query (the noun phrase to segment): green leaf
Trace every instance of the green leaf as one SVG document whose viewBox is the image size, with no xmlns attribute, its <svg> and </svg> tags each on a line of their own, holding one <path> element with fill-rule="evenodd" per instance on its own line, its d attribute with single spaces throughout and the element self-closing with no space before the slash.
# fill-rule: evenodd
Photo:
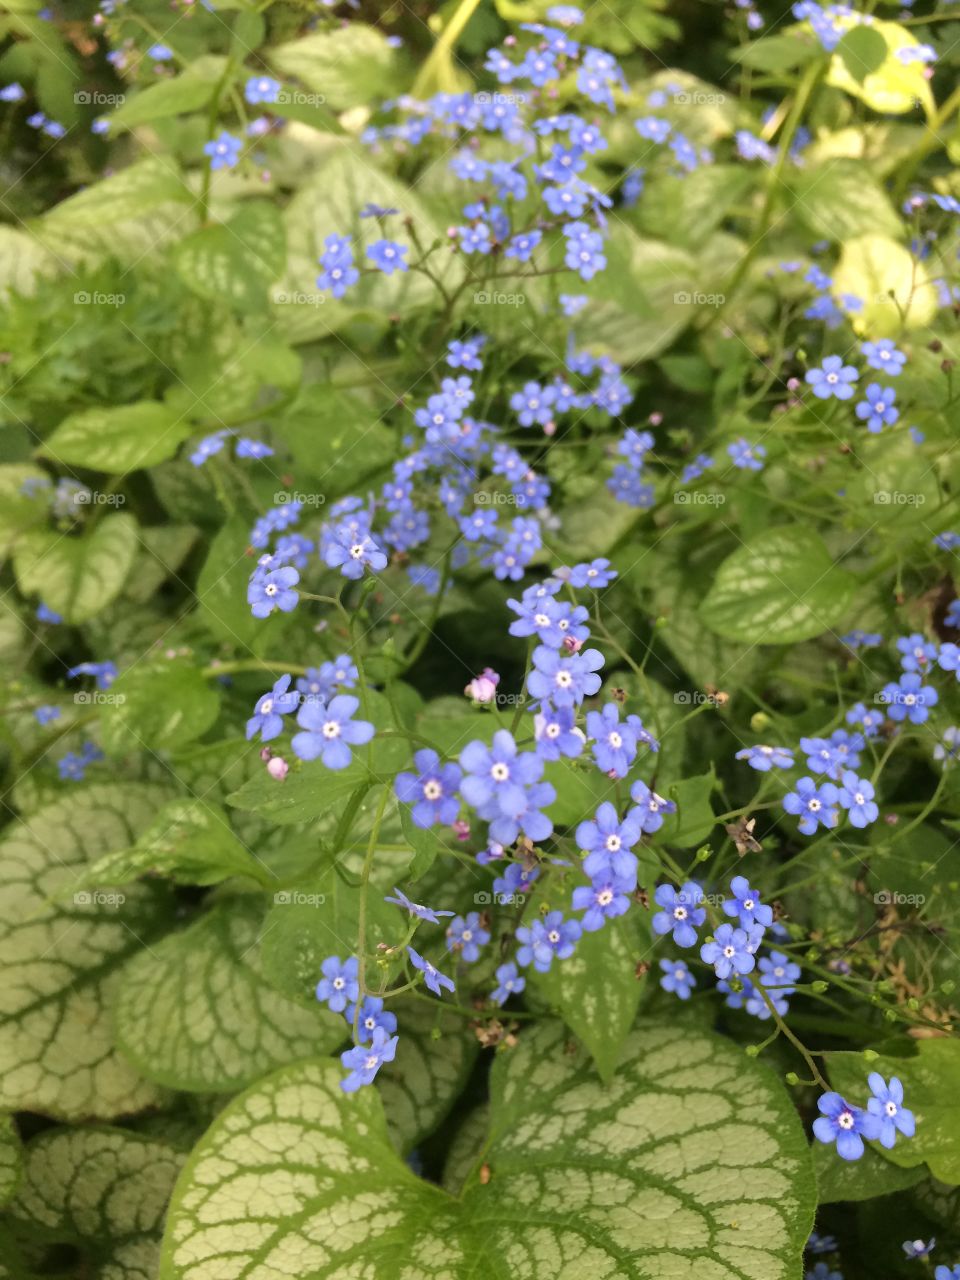
<svg viewBox="0 0 960 1280">
<path fill-rule="evenodd" d="M 806 64 L 821 53 L 818 42 L 803 39 L 795 34 L 778 34 L 766 36 L 731 51 L 732 58 L 742 65 L 757 70 L 778 73 L 789 71 Z"/>
<path fill-rule="evenodd" d="M 839 1158 L 834 1147 L 815 1142 L 812 1147 L 818 1190 L 819 1204 L 842 1202 L 858 1202 L 892 1194 L 916 1185 L 927 1178 L 927 1171 L 924 1165 L 911 1169 L 901 1169 L 881 1157 L 868 1147 L 862 1158 L 856 1161 L 845 1161 Z"/>
<path fill-rule="evenodd" d="M 247 586 L 255 565 L 255 558 L 249 553 L 249 522 L 236 518 L 228 521 L 213 538 L 196 586 L 199 617 L 216 638 L 257 654 L 265 651 L 288 624 L 288 616 L 277 613 L 266 619 L 256 619 L 251 613 L 247 598 Z"/>
<path fill-rule="evenodd" d="M 602 1079 L 609 1084 L 620 1062 L 625 1043 L 635 1020 L 644 983 L 636 977 L 636 965 L 650 946 L 649 917 L 634 906 L 625 915 L 608 922 L 599 931 L 583 933 L 572 956 L 541 975 L 531 970 L 529 980 L 535 990 L 542 994 L 590 1053 Z M 577 883 L 588 883 L 581 875 Z"/>
<path fill-rule="evenodd" d="M 121 974 L 116 1004 L 117 1043 L 120 1049 L 144 1076 L 172 1088 L 197 1092 L 233 1091 L 284 1063 L 335 1048 L 347 1037 L 344 1019 L 323 1009 L 315 1000 L 311 1009 L 284 999 L 266 982 L 260 970 L 259 945 L 264 918 L 261 898 L 224 900 L 186 930 L 172 935 L 135 957 Z"/>
<path fill-rule="evenodd" d="M 12 292 L 28 296 L 33 294 L 41 281 L 57 274 L 61 265 L 52 251 L 40 244 L 35 237 L 8 225 L 0 225 L 0 299 L 7 303 Z"/>
<path fill-rule="evenodd" d="M 744 166 L 716 164 L 701 167 L 682 178 L 665 175 L 651 180 L 638 207 L 638 216 L 648 234 L 664 236 L 672 243 L 695 251 L 703 246 L 706 239 L 726 218 L 732 206 L 746 199 L 756 180 L 754 173 Z"/>
<path fill-rule="evenodd" d="M 145 875 L 165 876 L 179 884 L 212 885 L 236 875 L 247 876 L 264 883 L 268 877 L 267 870 L 235 836 L 223 811 L 207 800 L 180 799 L 164 806 L 155 820 L 131 847 L 106 854 L 86 869 L 71 887 L 71 893 L 104 885 L 118 886 L 132 882 Z"/>
<path fill-rule="evenodd" d="M 124 1130 L 103 1128 L 57 1129 L 42 1133 L 26 1146 L 23 1184 L 7 1210 L 7 1218 L 26 1238 L 37 1237 L 48 1246 L 56 1241 L 86 1257 L 74 1274 L 95 1275 L 104 1280 L 146 1280 L 155 1275 L 166 1204 L 185 1157 L 163 1142 Z"/>
<path fill-rule="evenodd" d="M 108 117 L 111 136 L 149 122 L 204 109 L 210 101 L 216 84 L 222 76 L 227 64 L 226 58 L 209 55 L 195 59 L 183 73 L 148 86 L 134 96 L 129 97 Z"/>
<path fill-rule="evenodd" d="M 773 1077 L 718 1035 L 647 1022 L 629 1037 L 621 1070 L 608 1087 L 601 1084 L 583 1053 L 565 1051 L 563 1026 L 548 1023 L 522 1036 L 518 1047 L 494 1060 L 490 1135 L 483 1160 L 490 1177 L 481 1180 L 475 1165 L 459 1198 L 417 1178 L 392 1149 L 382 1106 L 374 1088 L 345 1096 L 336 1064 L 302 1062 L 265 1079 L 224 1109 L 193 1152 L 172 1197 L 159 1280 L 203 1280 L 258 1272 L 307 1280 L 395 1274 L 399 1258 L 419 1280 L 521 1275 L 527 1280 L 592 1277 L 754 1276 L 766 1280 L 796 1280 L 816 1202 L 807 1141 L 788 1097 Z M 403 1063 L 402 1033 L 396 1061 Z"/>
<path fill-rule="evenodd" d="M 66 536 L 55 531 L 37 530 L 26 534 L 17 542 L 14 553 L 14 570 L 20 590 L 27 595 L 38 595 L 69 624 L 83 623 L 99 613 L 119 594 L 136 557 L 138 546 L 137 524 L 133 516 L 118 512 L 104 519 L 80 536 Z"/>
<path fill-rule="evenodd" d="M 47 494 L 40 492 L 31 497 L 23 488 L 24 482 L 46 478 L 39 468 L 17 464 L 0 465 L 0 558 L 5 557 L 14 545 L 21 533 L 45 518 Z"/>
<path fill-rule="evenodd" d="M 789 179 L 790 190 L 796 201 L 795 212 L 814 236 L 840 242 L 862 235 L 874 233 L 897 239 L 903 235 L 902 222 L 886 193 L 866 165 L 845 157 L 828 161 L 820 167 L 796 170 Z"/>
<path fill-rule="evenodd" d="M 929 115 L 933 110 L 933 99 L 923 63 L 918 61 L 905 62 L 898 55 L 904 48 L 916 48 L 920 43 L 908 29 L 896 23 L 872 19 L 869 27 L 862 25 L 862 15 L 852 13 L 839 19 L 838 28 L 848 28 L 833 54 L 826 83 L 843 90 L 858 98 L 875 111 L 885 114 L 903 114 L 914 111 L 920 104 Z"/>
<path fill-rule="evenodd" d="M 549 811 L 552 819 L 557 826 L 573 826 L 587 818 L 605 800 L 613 802 L 616 798 L 616 781 L 601 773 L 590 760 L 580 767 L 568 759 L 563 758 L 555 762 L 549 762 L 544 765 L 543 780 L 554 786 L 557 796 Z"/>
<path fill-rule="evenodd" d="M 716 778 L 712 765 L 710 773 L 682 780 L 667 787 L 667 797 L 677 804 L 677 813 L 666 817 L 662 826 L 653 837 L 656 842 L 686 848 L 699 846 L 708 839 L 715 825 L 715 818 L 710 798 L 716 786 Z"/>
<path fill-rule="evenodd" d="M 765 531 L 732 553 L 720 566 L 710 590 L 700 608 L 700 617 L 709 629 L 724 638 L 752 644 L 788 644 L 815 637 L 838 626 L 849 610 L 857 583 L 849 573 L 837 567 L 819 535 L 805 526 L 784 526 Z"/>
<path fill-rule="evenodd" d="M 245 312 L 263 312 L 266 306 L 268 286 L 283 274 L 286 258 L 285 230 L 279 211 L 267 201 L 248 201 L 226 223 L 203 228 L 180 242 L 173 254 L 174 265 L 184 282 L 200 296 L 227 303 Z"/>
<path fill-rule="evenodd" d="M 55 238 L 58 233 L 95 228 L 133 218 L 173 202 L 190 204 L 193 198 L 172 161 L 156 156 L 151 156 L 88 186 L 50 210 L 41 221 L 42 230 Z"/>
<path fill-rule="evenodd" d="M 0 1115 L 0 1206 L 4 1205 L 12 1196 L 20 1183 L 22 1158 L 20 1140 L 12 1117 L 8 1115 Z"/>
<path fill-rule="evenodd" d="M 119 475 L 153 466 L 174 456 L 179 446 L 195 429 L 170 406 L 154 401 L 142 401 L 133 404 L 112 407 L 103 406 L 78 412 L 65 418 L 42 446 L 42 452 L 56 463 L 93 469 L 112 475 Z"/>
<path fill-rule="evenodd" d="M 108 754 L 119 755 L 131 750 L 144 750 L 154 753 L 176 749 L 194 741 L 209 729 L 219 715 L 220 695 L 214 682 L 205 678 L 199 669 L 180 661 L 138 664 L 121 673 L 111 687 L 102 710 L 101 723 L 103 745 Z"/>
<path fill-rule="evenodd" d="M 367 106 L 389 95 L 394 66 L 394 55 L 384 35 L 372 27 L 357 21 L 332 30 L 314 33 L 267 50 L 267 59 L 273 68 L 284 75 L 295 77 L 320 97 L 323 102 L 339 110 L 355 106 Z"/>
<path fill-rule="evenodd" d="M 835 56 L 841 59 L 848 73 L 861 87 L 867 77 L 880 69 L 887 57 L 887 45 L 882 35 L 872 27 L 862 25 L 851 28 L 844 34 L 835 48 Z"/>
<path fill-rule="evenodd" d="M 934 1177 L 950 1185 L 960 1185 L 960 1041 L 943 1038 L 916 1041 L 916 1055 L 908 1058 L 881 1056 L 867 1064 L 860 1053 L 828 1053 L 825 1060 L 831 1084 L 854 1104 L 864 1106 L 869 1093 L 867 1075 L 874 1070 L 886 1078 L 897 1076 L 904 1086 L 904 1106 L 915 1113 L 916 1135 L 908 1140 L 899 1137 L 894 1148 L 888 1150 L 876 1143 L 870 1144 L 876 1153 L 901 1168 L 913 1168 L 926 1162 Z"/>
<path fill-rule="evenodd" d="M 882 235 L 870 234 L 857 237 L 843 244 L 839 261 L 833 273 L 835 295 L 849 293 L 863 300 L 865 306 L 849 318 L 857 334 L 871 334 L 877 337 L 896 335 L 903 329 L 923 328 L 932 320 L 938 307 L 936 290 L 923 263 L 913 256 L 906 247 Z"/>
<path fill-rule="evenodd" d="M 257 814 L 277 824 L 293 824 L 310 821 L 325 816 L 332 825 L 343 811 L 354 792 L 370 783 L 370 774 L 356 758 L 351 765 L 340 771 L 326 770 L 319 761 L 293 767 L 281 783 L 262 770 L 227 797 L 227 803 L 236 808 Z"/>
<path fill-rule="evenodd" d="M 43 808 L 14 826 L 0 843 L 0 963 L 5 975 L 0 991 L 0 1108 L 31 1110 L 64 1119 L 107 1118 L 135 1111 L 158 1101 L 157 1089 L 138 1077 L 115 1051 L 110 1011 L 119 966 L 131 955 L 152 944 L 167 918 L 166 895 L 156 886 L 132 886 L 121 895 L 81 895 L 67 906 L 50 906 L 50 901 L 75 879 L 79 870 L 103 853 L 133 843 L 169 796 L 167 789 L 152 784 L 93 785 Z"/>
<path fill-rule="evenodd" d="M 373 475 L 385 469 L 395 455 L 395 441 L 390 430 L 376 420 L 376 416 L 359 397 L 326 384 L 316 384 L 305 388 L 297 401 L 278 423 L 278 431 L 290 448 L 309 481 L 297 487 L 304 490 L 311 486 L 310 499 L 320 508 L 362 485 Z"/>
</svg>

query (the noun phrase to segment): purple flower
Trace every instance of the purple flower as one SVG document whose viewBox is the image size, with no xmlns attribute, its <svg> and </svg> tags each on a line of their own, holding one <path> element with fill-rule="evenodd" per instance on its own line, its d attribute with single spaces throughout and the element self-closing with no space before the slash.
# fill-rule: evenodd
<svg viewBox="0 0 960 1280">
<path fill-rule="evenodd" d="M 626 776 L 637 753 L 637 741 L 635 733 L 629 723 L 620 725 L 618 705 L 609 702 L 598 712 L 588 712 L 586 719 L 588 737 L 594 741 L 594 759 L 599 769 L 611 776 L 621 778 Z"/>
<path fill-rule="evenodd" d="M 578 588 L 589 587 L 600 589 L 607 586 L 612 580 L 618 576 L 616 570 L 610 568 L 610 560 L 603 558 L 599 558 L 587 563 L 579 563 L 565 572 L 566 579 L 572 587 Z M 564 575 L 564 571 L 560 570 L 558 576 Z"/>
<path fill-rule="evenodd" d="M 321 970 L 324 976 L 318 983 L 316 989 L 316 996 L 318 1000 L 326 1002 L 331 1011 L 342 1014 L 348 1003 L 357 1001 L 359 993 L 357 957 L 353 956 L 342 962 L 338 956 L 331 956 L 322 961 Z"/>
<path fill-rule="evenodd" d="M 848 1103 L 837 1092 L 827 1092 L 818 1099 L 818 1108 L 822 1114 L 814 1121 L 813 1131 L 817 1139 L 824 1144 L 836 1143 L 838 1155 L 845 1160 L 851 1161 L 861 1158 L 864 1152 L 863 1136 L 873 1140 L 879 1136 L 880 1124 L 876 1117 Z"/>
<path fill-rule="evenodd" d="M 498 1005 L 502 1006 L 511 995 L 518 994 L 524 990 L 526 983 L 525 978 L 519 975 L 516 963 L 508 962 L 499 966 L 495 972 L 498 985 L 491 995 L 491 1000 Z"/>
<path fill-rule="evenodd" d="M 888 1084 L 879 1073 L 872 1072 L 867 1079 L 873 1096 L 867 1102 L 868 1112 L 877 1119 L 879 1126 L 879 1140 L 882 1146 L 890 1150 L 895 1144 L 897 1131 L 907 1138 L 913 1137 L 915 1132 L 915 1118 L 913 1112 L 903 1108 L 903 1086 L 898 1077 L 892 1077 Z"/>
<path fill-rule="evenodd" d="M 367 996 L 360 1007 L 356 1034 L 357 1042 L 361 1044 L 368 1043 L 378 1028 L 389 1034 L 395 1033 L 397 1026 L 397 1019 L 394 1013 L 384 1010 L 384 1000 L 375 996 Z M 345 1019 L 352 1026 L 356 1012 L 356 1003 L 348 1006 L 345 1012 Z"/>
<path fill-rule="evenodd" d="M 296 691 L 288 691 L 292 676 L 288 674 L 278 679 L 271 690 L 257 701 L 253 715 L 246 723 L 246 737 L 249 741 L 259 730 L 262 741 L 267 742 L 279 736 L 283 729 L 282 717 L 295 711 L 300 700 L 299 695 Z"/>
<path fill-rule="evenodd" d="M 543 919 L 534 919 L 529 926 L 520 926 L 515 934 L 521 945 L 517 954 L 517 963 L 525 967 L 531 963 L 538 972 L 548 972 L 554 958 L 567 959 L 573 952 L 582 932 L 580 924 L 574 920 L 564 920 L 561 910 L 550 911 Z"/>
<path fill-rule="evenodd" d="M 825 399 L 833 397 L 842 400 L 847 400 L 853 397 L 853 388 L 851 384 L 856 382 L 859 376 L 855 367 L 843 364 L 841 357 L 833 355 L 824 359 L 821 367 L 812 368 L 806 372 L 805 379 L 819 399 Z"/>
<path fill-rule="evenodd" d="M 743 750 L 736 753 L 735 758 L 739 760 L 746 760 L 751 767 L 756 770 L 766 772 L 773 768 L 793 768 L 794 758 L 791 751 L 782 747 L 765 745 L 757 745 Z"/>
<path fill-rule="evenodd" d="M 542 702 L 549 702 L 558 707 L 579 705 L 585 696 L 591 696 L 600 689 L 601 679 L 596 673 L 605 664 L 601 652 L 591 648 L 572 654 L 564 654 L 541 644 L 533 652 L 533 668 L 527 677 L 527 688 L 532 697 Z"/>
<path fill-rule="evenodd" d="M 613 804 L 605 801 L 598 808 L 594 819 L 581 822 L 575 831 L 578 845 L 589 853 L 583 864 L 586 873 L 591 879 L 613 873 L 624 879 L 633 879 L 631 889 L 636 886 L 637 860 L 631 850 L 640 838 L 642 830 L 640 821 L 635 814 L 628 814 L 622 823 Z"/>
<path fill-rule="evenodd" d="M 374 572 L 379 572 L 387 566 L 387 557 L 369 535 L 361 534 L 351 538 L 346 531 L 334 530 L 331 537 L 324 543 L 323 557 L 328 566 L 332 568 L 340 567 L 342 575 L 349 579 L 356 580 L 362 577 L 364 568 L 368 567 Z"/>
<path fill-rule="evenodd" d="M 723 901 L 722 908 L 726 916 L 738 918 L 742 929 L 747 930 L 751 924 L 758 924 L 766 928 L 773 923 L 773 912 L 771 907 L 761 903 L 759 893 L 752 889 L 746 877 L 739 875 L 732 878 L 730 885 L 733 898 Z"/>
<path fill-rule="evenodd" d="M 842 786 L 838 792 L 839 801 L 842 807 L 847 810 L 851 824 L 858 828 L 863 828 L 877 820 L 879 810 L 874 798 L 874 788 L 869 780 L 859 778 L 851 769 L 842 774 Z"/>
<path fill-rule="evenodd" d="M 697 943 L 696 929 L 702 925 L 706 918 L 706 909 L 698 904 L 703 902 L 703 892 L 697 883 L 689 880 L 679 890 L 668 884 L 659 885 L 653 897 L 662 910 L 653 915 L 651 924 L 654 932 L 660 936 L 672 931 L 674 943 L 687 949 Z"/>
<path fill-rule="evenodd" d="M 370 1043 L 358 1045 L 341 1053 L 341 1063 L 350 1073 L 341 1083 L 341 1089 L 347 1093 L 355 1092 L 363 1086 L 371 1084 L 382 1063 L 394 1061 L 398 1040 L 397 1036 L 390 1037 L 382 1027 L 377 1027 L 374 1031 Z"/>
<path fill-rule="evenodd" d="M 416 952 L 409 944 L 406 949 L 411 961 L 416 969 L 423 973 L 426 985 L 437 997 L 442 995 L 442 987 L 454 992 L 455 988 L 453 981 L 441 972 L 430 962 Z"/>
<path fill-rule="evenodd" d="M 490 941 L 490 932 L 480 926 L 479 912 L 470 912 L 465 918 L 458 916 L 451 921 L 446 933 L 447 951 L 459 953 L 464 962 L 472 963 L 479 959 L 480 952 L 479 948 Z"/>
<path fill-rule="evenodd" d="M 631 786 L 631 797 L 638 807 L 630 812 L 639 818 L 643 832 L 650 834 L 658 830 L 663 824 L 664 815 L 670 815 L 676 812 L 676 803 L 665 799 L 657 793 L 653 791 L 642 780 L 638 780 Z"/>
<path fill-rule="evenodd" d="M 401 907 L 417 918 L 438 925 L 440 917 L 453 917 L 455 913 L 448 910 L 432 909 L 423 905 L 412 902 L 398 888 L 394 887 L 394 897 L 385 896 L 384 901 Z"/>
<path fill-rule="evenodd" d="M 788 814 L 800 816 L 799 830 L 806 835 L 812 835 L 820 824 L 828 829 L 836 826 L 838 818 L 836 806 L 839 794 L 836 786 L 828 781 L 819 787 L 810 776 L 799 779 L 796 790 L 787 794 L 783 801 L 783 807 Z"/>
<path fill-rule="evenodd" d="M 751 949 L 751 940 L 746 930 L 724 923 L 717 927 L 713 940 L 703 945 L 700 951 L 701 959 L 706 963 L 714 965 L 717 977 L 725 981 L 733 974 L 747 974 L 754 969 L 756 962 L 754 953 Z"/>
<path fill-rule="evenodd" d="M 660 980 L 660 985 L 663 990 L 674 994 L 683 1001 L 689 999 L 696 984 L 693 976 L 690 972 L 685 961 L 681 959 L 672 960 L 662 959 L 658 963 L 664 975 Z"/>
<path fill-rule="evenodd" d="M 375 731 L 372 722 L 351 720 L 360 705 L 358 699 L 349 695 L 337 695 L 327 705 L 314 701 L 303 702 L 298 712 L 297 722 L 305 732 L 294 735 L 291 745 L 295 755 L 304 760 L 314 760 L 319 756 L 326 768 L 336 770 L 347 768 L 352 758 L 350 747 L 364 744 L 370 741 Z"/>
<path fill-rule="evenodd" d="M 575 729 L 575 712 L 573 707 L 554 708 L 545 702 L 534 718 L 534 728 L 537 754 L 546 760 L 557 761 L 561 756 L 576 757 L 580 755 L 584 744 L 583 732 Z"/>
<path fill-rule="evenodd" d="M 448 826 L 455 820 L 459 811 L 459 801 L 456 794 L 462 778 L 461 769 L 455 764 L 441 764 L 438 754 L 431 749 L 423 749 L 415 752 L 414 759 L 417 773 L 404 772 L 397 775 L 395 782 L 396 793 L 401 802 L 412 805 L 412 819 L 415 825 L 426 829 L 436 823 Z"/>
<path fill-rule="evenodd" d="M 607 920 L 623 915 L 630 905 L 628 894 L 636 887 L 636 871 L 629 877 L 618 876 L 611 869 L 607 873 L 596 876 L 590 886 L 577 886 L 572 893 L 572 910 L 586 912 L 581 922 L 584 932 L 594 932 L 602 928 Z"/>
</svg>

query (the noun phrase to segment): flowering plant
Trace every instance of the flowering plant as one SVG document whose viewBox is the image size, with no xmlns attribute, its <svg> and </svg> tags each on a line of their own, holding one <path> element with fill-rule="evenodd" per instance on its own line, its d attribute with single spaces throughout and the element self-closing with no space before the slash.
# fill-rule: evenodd
<svg viewBox="0 0 960 1280">
<path fill-rule="evenodd" d="M 590 6 L 460 0 L 438 10 L 299 0 L 103 0 L 78 15 L 21 1 L 0 6 L 0 105 L 13 175 L 1 231 L 3 463 L 5 829 L 0 836 L 0 1276 L 220 1277 L 747 1276 L 778 1280 L 960 1272 L 956 832 L 960 824 L 960 621 L 954 361 L 960 305 L 954 12 L 924 0 L 898 19 L 802 0 L 783 16 L 749 0 L 696 20 L 650 0 Z"/>
</svg>

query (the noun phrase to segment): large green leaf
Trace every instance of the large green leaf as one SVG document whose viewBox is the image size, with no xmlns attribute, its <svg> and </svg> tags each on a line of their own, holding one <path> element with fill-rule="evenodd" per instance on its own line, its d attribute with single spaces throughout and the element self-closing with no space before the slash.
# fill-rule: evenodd
<svg viewBox="0 0 960 1280">
<path fill-rule="evenodd" d="M 58 1243 L 80 1252 L 82 1268 L 70 1274 L 96 1276 L 100 1280 L 149 1280 L 155 1276 L 165 1208 L 184 1156 L 163 1142 L 119 1129 L 51 1129 L 32 1140 L 26 1147 L 23 1184 L 7 1210 L 7 1219 L 24 1242 L 36 1238 L 47 1244 Z"/>
<path fill-rule="evenodd" d="M 812 638 L 836 627 L 847 614 L 857 585 L 851 575 L 837 567 L 819 535 L 805 526 L 768 529 L 732 553 L 720 566 L 711 588 L 700 608 L 700 617 L 710 630 L 725 638 L 753 644 L 787 644 Z"/>
<path fill-rule="evenodd" d="M 382 424 L 359 397 L 325 384 L 315 384 L 304 389 L 295 404 L 279 422 L 278 431 L 290 448 L 313 487 L 310 496 L 320 509 L 364 483 L 373 473 L 385 469 L 393 457 L 395 442 L 389 429 Z"/>
<path fill-rule="evenodd" d="M 224 1110 L 194 1151 L 174 1191 L 160 1266 L 160 1280 L 206 1280 L 244 1275 L 319 1280 L 406 1274 L 419 1280 L 449 1280 L 481 1274 L 499 1280 L 696 1277 L 700 1280 L 796 1280 L 816 1201 L 809 1150 L 791 1102 L 772 1076 L 719 1036 L 648 1022 L 630 1036 L 620 1071 L 609 1086 L 601 1085 L 584 1054 L 566 1051 L 563 1026 L 549 1022 L 528 1033 L 493 1065 L 491 1134 L 484 1155 L 485 1177 L 475 1165 L 459 1198 L 417 1178 L 394 1152 L 376 1090 L 343 1095 L 336 1064 L 298 1063 L 259 1083 Z"/>
<path fill-rule="evenodd" d="M 834 1147 L 816 1142 L 812 1149 L 817 1182 L 819 1203 L 856 1202 L 892 1194 L 913 1186 L 924 1180 L 928 1174 L 924 1166 L 907 1169 L 896 1166 L 868 1148 L 860 1160 L 846 1161 L 838 1158 Z"/>
<path fill-rule="evenodd" d="M 268 51 L 268 59 L 276 71 L 298 79 L 326 103 L 337 109 L 370 104 L 388 93 L 394 55 L 384 35 L 372 27 L 358 22 L 352 22 L 332 30 L 317 32 L 277 46 Z"/>
<path fill-rule="evenodd" d="M 79 466 L 117 475 L 152 466 L 174 456 L 181 442 L 193 432 L 193 426 L 173 409 L 157 401 L 141 401 L 134 404 L 83 410 L 67 417 L 44 443 L 42 451 L 56 463 Z"/>
<path fill-rule="evenodd" d="M 206 679 L 196 667 L 180 661 L 137 664 L 121 674 L 111 687 L 109 699 L 104 705 L 101 719 L 104 749 L 111 754 L 120 754 L 132 750 L 146 750 L 154 753 L 182 747 L 200 737 L 217 719 L 220 703 L 219 691 L 213 681 Z"/>
<path fill-rule="evenodd" d="M 9 1200 L 19 1184 L 21 1173 L 21 1148 L 18 1134 L 11 1115 L 0 1115 L 0 1206 Z"/>
<path fill-rule="evenodd" d="M 136 557 L 138 546 L 137 522 L 132 515 L 118 513 L 105 518 L 81 536 L 68 536 L 54 531 L 36 530 L 26 534 L 15 544 L 14 569 L 18 585 L 24 594 L 39 596 L 68 623 L 76 624 L 84 622 L 101 612 L 120 592 Z"/>
<path fill-rule="evenodd" d="M 171 1087 L 198 1092 L 232 1091 L 284 1063 L 337 1047 L 348 1033 L 343 1017 L 329 1013 L 315 1002 L 310 1009 L 282 998 L 266 983 L 260 971 L 259 947 L 263 914 L 262 898 L 224 900 L 184 932 L 173 934 L 133 959 L 120 976 L 116 1007 L 117 1038 L 120 1048 L 144 1076 Z"/>
<path fill-rule="evenodd" d="M 227 60 L 222 57 L 207 55 L 194 60 L 185 72 L 154 84 L 127 98 L 109 116 L 110 133 L 114 134 L 149 122 L 199 110 L 206 106 L 212 96 L 216 84 L 226 68 Z"/>
<path fill-rule="evenodd" d="M 110 176 L 90 185 L 56 206 L 45 215 L 40 226 L 45 235 L 55 237 L 60 234 L 92 229 L 148 213 L 172 202 L 191 202 L 193 198 L 172 161 L 159 156 L 150 156 Z"/>
<path fill-rule="evenodd" d="M 0 964 L 5 974 L 0 990 L 0 1108 L 32 1110 L 66 1119 L 113 1116 L 135 1111 L 158 1100 L 157 1088 L 138 1077 L 115 1051 L 109 1010 L 116 988 L 117 968 L 134 953 L 154 943 L 167 918 L 166 895 L 156 886 L 128 886 L 121 895 L 110 894 L 106 885 L 99 894 L 82 894 L 64 906 L 49 905 L 86 864 L 103 853 L 130 845 L 170 795 L 166 788 L 145 784 L 116 784 L 90 787 L 49 805 L 13 827 L 0 843 Z"/>
<path fill-rule="evenodd" d="M 839 157 L 817 168 L 797 170 L 790 178 L 789 186 L 796 201 L 795 211 L 813 235 L 839 242 L 861 235 L 875 233 L 895 238 L 902 236 L 902 223 L 885 192 L 868 167 L 852 160 Z"/>
<path fill-rule="evenodd" d="M 867 1064 L 861 1054 L 840 1052 L 827 1054 L 826 1061 L 830 1081 L 851 1103 L 864 1106 L 869 1095 L 867 1076 L 873 1070 L 885 1078 L 898 1077 L 904 1086 L 904 1106 L 915 1113 L 917 1134 L 911 1139 L 899 1138 L 894 1148 L 887 1150 L 876 1143 L 872 1144 L 879 1155 L 902 1168 L 913 1168 L 926 1162 L 932 1174 L 941 1181 L 953 1185 L 960 1185 L 960 1041 L 944 1038 L 917 1041 L 915 1056 L 907 1058 L 882 1056 Z"/>
<path fill-rule="evenodd" d="M 838 263 L 833 273 L 834 291 L 837 295 L 849 294 L 863 300 L 864 306 L 851 316 L 851 324 L 858 334 L 878 337 L 896 335 L 904 329 L 921 329 L 933 319 L 938 307 L 937 293 L 924 264 L 904 246 L 884 235 L 869 233 L 847 241 L 843 245 Z"/>
<path fill-rule="evenodd" d="M 176 269 L 186 284 L 201 296 L 226 303 L 246 312 L 263 312 L 266 306 L 267 287 L 282 274 L 285 265 L 286 245 L 284 225 L 277 209 L 267 201 L 250 201 L 225 223 L 203 228 L 180 242 L 173 255 Z"/>
</svg>

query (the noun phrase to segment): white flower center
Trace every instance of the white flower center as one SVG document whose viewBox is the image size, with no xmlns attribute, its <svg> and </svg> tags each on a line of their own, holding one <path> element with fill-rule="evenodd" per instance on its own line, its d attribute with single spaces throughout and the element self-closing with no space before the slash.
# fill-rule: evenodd
<svg viewBox="0 0 960 1280">
<path fill-rule="evenodd" d="M 552 945 L 556 945 L 560 940 L 560 934 L 558 930 L 554 929 L 548 932 L 548 940 Z"/>
<path fill-rule="evenodd" d="M 510 776 L 509 768 L 505 763 L 497 762 L 492 765 L 490 772 L 491 776 L 495 781 L 500 782 L 508 780 Z"/>
<path fill-rule="evenodd" d="M 261 706 L 261 715 L 268 715 L 272 712 L 273 706 L 273 700 L 269 698 L 264 700 Z"/>
<path fill-rule="evenodd" d="M 439 799 L 443 794 L 441 784 L 435 779 L 429 779 L 423 786 L 423 794 L 426 799 L 432 801 Z"/>
<path fill-rule="evenodd" d="M 604 907 L 611 904 L 614 898 L 613 891 L 609 888 L 604 888 L 597 895 L 596 901 L 599 906 Z"/>
<path fill-rule="evenodd" d="M 853 1129 L 855 1123 L 853 1114 L 849 1111 L 843 1111 L 837 1119 L 837 1123 L 840 1128 L 847 1131 Z"/>
<path fill-rule="evenodd" d="M 610 747 L 616 750 L 622 748 L 622 737 L 617 731 L 611 731 L 608 737 L 608 742 Z"/>
<path fill-rule="evenodd" d="M 565 689 L 571 687 L 572 683 L 572 678 L 569 672 L 565 670 L 562 670 L 557 672 L 555 679 L 557 686 Z"/>
<path fill-rule="evenodd" d="M 332 740 L 340 736 L 341 729 L 340 722 L 331 720 L 324 723 L 322 727 L 322 734 L 327 740 Z"/>
<path fill-rule="evenodd" d="M 688 914 L 687 909 L 683 906 L 678 905 L 674 909 L 674 918 L 681 921 L 686 920 Z"/>
<path fill-rule="evenodd" d="M 277 585 L 272 583 L 265 586 L 264 590 L 264 594 L 270 597 L 272 597 L 276 595 L 278 591 Z"/>
<path fill-rule="evenodd" d="M 364 545 L 361 543 L 355 543 L 350 548 L 349 554 L 353 559 L 358 560 L 362 559 L 364 552 Z"/>
</svg>

